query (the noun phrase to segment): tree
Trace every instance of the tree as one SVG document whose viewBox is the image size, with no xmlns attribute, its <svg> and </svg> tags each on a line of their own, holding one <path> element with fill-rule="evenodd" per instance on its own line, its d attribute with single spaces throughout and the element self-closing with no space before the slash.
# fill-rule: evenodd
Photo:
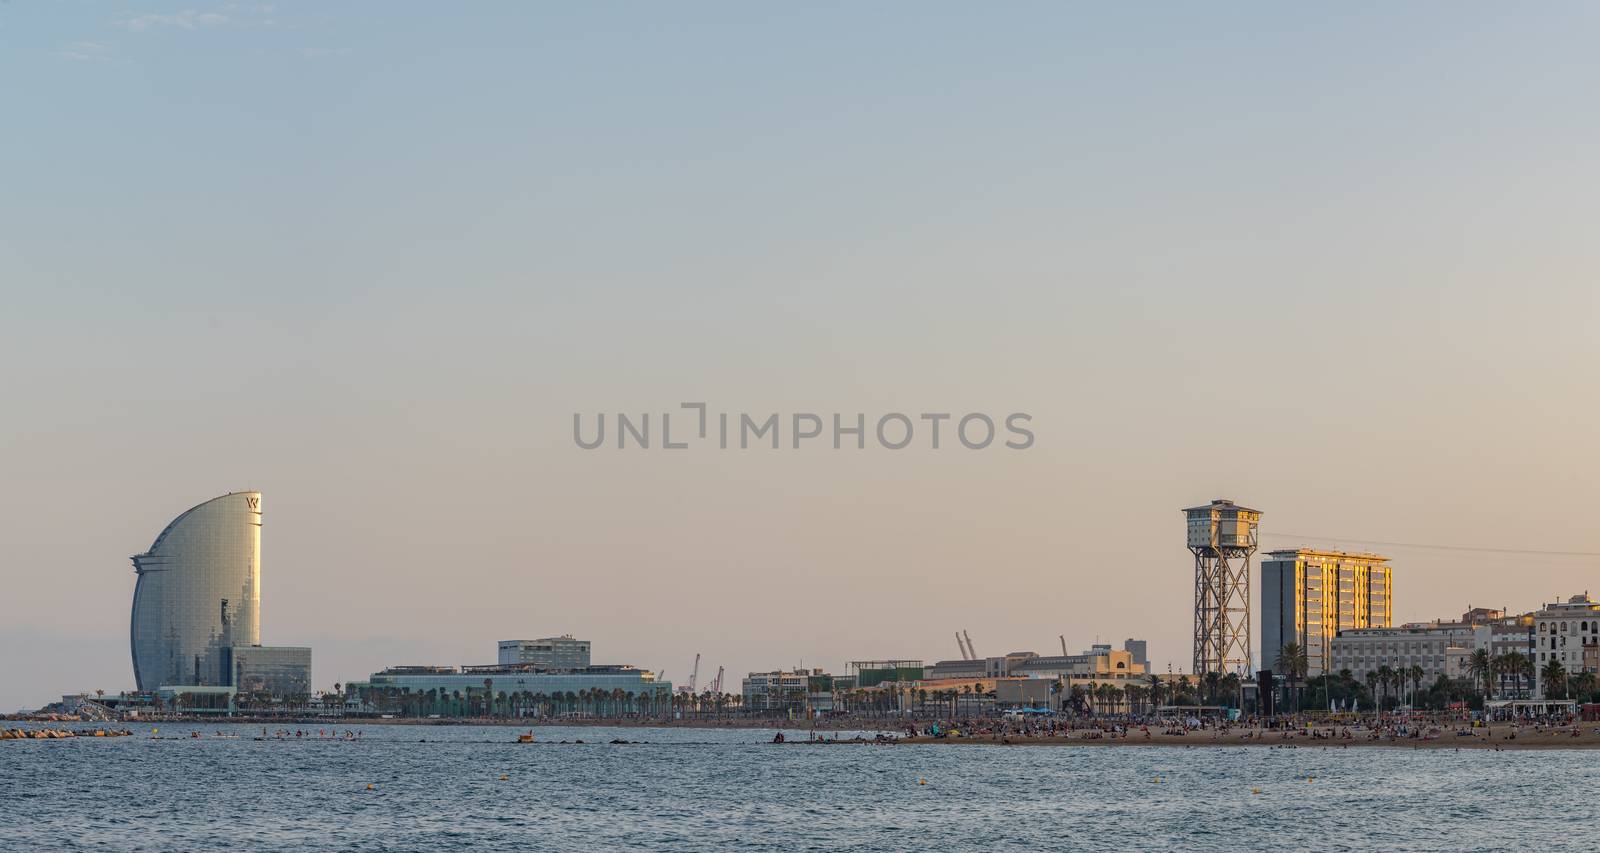
<svg viewBox="0 0 1600 853">
<path fill-rule="evenodd" d="M 1383 664 L 1378 667 L 1377 672 L 1377 680 L 1380 687 L 1381 691 L 1378 697 L 1378 707 L 1381 712 L 1385 700 L 1388 695 L 1390 686 L 1395 683 L 1396 673 L 1389 665 Z"/>
<path fill-rule="evenodd" d="M 1484 649 L 1476 649 L 1468 659 L 1467 670 L 1470 678 L 1475 682 L 1482 685 L 1485 698 L 1493 698 L 1493 684 L 1496 672 L 1496 665 L 1488 650 Z"/>
<path fill-rule="evenodd" d="M 1297 682 L 1305 675 L 1308 669 L 1308 658 L 1305 651 L 1298 643 L 1290 642 L 1281 647 L 1274 663 L 1275 667 L 1284 674 L 1285 679 L 1292 691 Z"/>
<path fill-rule="evenodd" d="M 1596 690 L 1597 682 L 1595 673 L 1585 671 L 1571 675 L 1568 679 L 1567 685 L 1571 698 L 1587 701 L 1591 700 Z"/>
<path fill-rule="evenodd" d="M 1566 684 L 1567 674 L 1565 668 L 1560 661 L 1552 658 L 1540 671 L 1541 685 L 1544 698 L 1551 699 L 1566 699 Z"/>
</svg>

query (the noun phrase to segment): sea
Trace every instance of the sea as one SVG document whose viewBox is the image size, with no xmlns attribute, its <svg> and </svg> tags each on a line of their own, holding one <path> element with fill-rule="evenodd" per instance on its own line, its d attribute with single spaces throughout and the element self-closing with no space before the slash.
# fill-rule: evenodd
<svg viewBox="0 0 1600 853">
<path fill-rule="evenodd" d="M 144 725 L 132 737 L 0 742 L 0 850 L 356 849 L 371 851 L 511 850 L 740 851 L 1191 850 L 1427 850 L 1592 849 L 1600 810 L 1600 751 L 1545 750 L 1505 751 L 1358 747 L 1162 747 L 807 744 L 805 731 L 785 731 L 787 744 L 772 744 L 773 729 L 537 727 L 534 744 L 515 743 L 521 730 L 507 727 L 348 724 L 333 737 L 278 737 L 246 725 Z"/>
</svg>

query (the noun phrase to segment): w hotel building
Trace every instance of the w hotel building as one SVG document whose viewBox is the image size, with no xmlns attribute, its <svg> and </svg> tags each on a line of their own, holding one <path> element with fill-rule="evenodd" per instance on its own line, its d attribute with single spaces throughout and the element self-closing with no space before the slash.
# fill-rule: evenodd
<svg viewBox="0 0 1600 853">
<path fill-rule="evenodd" d="M 1373 554 L 1303 549 L 1271 551 L 1262 563 L 1261 609 L 1263 665 L 1277 670 L 1276 660 L 1282 647 L 1291 642 L 1300 644 L 1307 658 L 1307 676 L 1318 676 L 1329 670 L 1332 642 L 1340 630 L 1390 627 L 1392 614 L 1391 570 L 1387 558 Z"/>
</svg>

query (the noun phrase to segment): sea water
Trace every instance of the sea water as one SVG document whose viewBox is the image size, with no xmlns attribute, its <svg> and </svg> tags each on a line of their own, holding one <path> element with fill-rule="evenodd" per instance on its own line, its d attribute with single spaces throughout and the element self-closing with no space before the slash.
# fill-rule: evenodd
<svg viewBox="0 0 1600 853">
<path fill-rule="evenodd" d="M 1226 747 L 902 745 L 809 745 L 803 732 L 786 732 L 789 744 L 771 745 L 773 730 L 539 727 L 534 744 L 515 744 L 518 728 L 345 724 L 338 731 L 360 729 L 359 740 L 307 737 L 258 741 L 260 726 L 163 724 L 156 740 L 146 724 L 125 738 L 0 742 L 0 846 L 9 849 L 257 849 L 358 848 L 364 850 L 749 850 L 1404 849 L 1456 850 L 1588 848 L 1600 806 L 1600 751 L 1548 750 L 1508 751 L 1356 747 Z"/>
</svg>

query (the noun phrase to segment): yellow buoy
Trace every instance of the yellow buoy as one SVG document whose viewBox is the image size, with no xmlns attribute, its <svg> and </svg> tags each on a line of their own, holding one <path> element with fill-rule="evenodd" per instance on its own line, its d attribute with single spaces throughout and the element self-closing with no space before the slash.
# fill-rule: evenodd
<svg viewBox="0 0 1600 853">
<path fill-rule="evenodd" d="M 1155 776 L 1153 780 L 1153 783 L 1159 783 L 1162 781 L 1160 776 Z"/>
<path fill-rule="evenodd" d="M 510 778 L 507 774 L 503 774 L 499 777 L 500 781 L 506 781 Z"/>
<path fill-rule="evenodd" d="M 1307 782 L 1310 783 L 1314 782 L 1314 776 L 1308 776 L 1307 778 Z"/>
<path fill-rule="evenodd" d="M 370 783 L 369 782 L 366 786 L 366 790 L 374 790 L 374 785 Z"/>
<path fill-rule="evenodd" d="M 926 785 L 926 779 L 924 778 L 919 778 L 918 783 L 920 785 Z"/>
<path fill-rule="evenodd" d="M 1262 792 L 1260 788 L 1253 788 L 1252 790 L 1252 794 L 1254 794 L 1258 795 Z"/>
</svg>

